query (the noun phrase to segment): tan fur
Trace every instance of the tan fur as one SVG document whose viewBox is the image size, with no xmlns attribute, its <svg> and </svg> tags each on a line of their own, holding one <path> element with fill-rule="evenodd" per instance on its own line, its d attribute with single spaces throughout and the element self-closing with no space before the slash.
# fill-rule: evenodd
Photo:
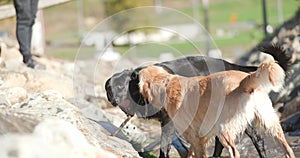
<svg viewBox="0 0 300 158">
<path fill-rule="evenodd" d="M 239 157 L 239 153 L 236 148 L 234 142 L 235 138 L 241 134 L 246 129 L 247 125 L 254 120 L 261 124 L 282 146 L 285 151 L 287 156 L 292 158 L 295 157 L 293 152 L 286 141 L 277 116 L 272 107 L 272 104 L 268 96 L 268 92 L 274 88 L 277 90 L 282 86 L 284 77 L 284 72 L 275 62 L 267 62 L 260 65 L 255 73 L 248 74 L 240 71 L 226 71 L 207 76 L 189 77 L 189 78 L 176 75 L 172 75 L 166 72 L 163 68 L 155 66 L 149 66 L 140 71 L 140 91 L 149 102 L 158 109 L 165 108 L 174 123 L 176 128 L 184 135 L 191 145 L 190 152 L 194 151 L 196 157 L 206 157 L 205 150 L 205 146 L 208 141 L 215 136 L 218 136 L 221 142 L 229 152 L 231 157 Z"/>
</svg>

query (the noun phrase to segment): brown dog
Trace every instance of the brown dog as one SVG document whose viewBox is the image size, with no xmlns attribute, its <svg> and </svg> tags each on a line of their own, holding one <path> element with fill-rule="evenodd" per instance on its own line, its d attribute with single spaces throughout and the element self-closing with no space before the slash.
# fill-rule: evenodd
<svg viewBox="0 0 300 158">
<path fill-rule="evenodd" d="M 272 90 L 278 90 L 282 87 L 285 75 L 284 71 L 279 65 L 274 62 L 265 62 L 259 66 L 258 70 L 251 74 L 239 71 L 226 71 L 207 76 L 189 77 L 184 77 L 170 74 L 161 67 L 153 66 L 149 66 L 140 71 L 140 80 L 139 85 L 141 94 L 147 99 L 147 101 L 157 108 L 165 108 L 169 116 L 172 118 L 176 128 L 181 132 L 191 145 L 190 153 L 194 152 L 196 157 L 206 157 L 205 150 L 205 146 L 208 141 L 215 136 L 218 136 L 221 142 L 228 151 L 231 157 L 241 157 L 234 144 L 235 138 L 245 131 L 246 127 L 254 120 L 258 123 L 280 143 L 285 151 L 287 157 L 294 158 L 294 153 L 287 143 L 279 123 L 279 119 L 274 110 L 267 94 Z"/>
</svg>

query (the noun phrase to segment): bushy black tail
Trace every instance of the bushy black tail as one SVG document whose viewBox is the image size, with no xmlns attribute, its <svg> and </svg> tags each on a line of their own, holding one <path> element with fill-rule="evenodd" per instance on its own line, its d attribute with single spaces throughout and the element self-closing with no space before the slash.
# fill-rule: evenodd
<svg viewBox="0 0 300 158">
<path fill-rule="evenodd" d="M 287 71 L 291 63 L 291 56 L 286 53 L 286 52 L 280 45 L 267 43 L 262 43 L 264 44 L 261 44 L 256 48 L 260 51 L 271 55 L 272 57 L 273 55 L 274 60 L 278 62 L 278 64 L 282 67 L 284 71 Z"/>
<path fill-rule="evenodd" d="M 254 72 L 249 75 L 244 79 L 242 80 L 241 85 L 245 90 L 247 92 L 252 92 L 259 88 L 259 89 L 264 91 L 268 93 L 272 90 L 276 92 L 278 92 L 282 88 L 284 83 L 285 73 L 282 67 L 277 63 L 273 61 L 269 62 L 264 62 L 258 67 L 257 71 Z"/>
</svg>

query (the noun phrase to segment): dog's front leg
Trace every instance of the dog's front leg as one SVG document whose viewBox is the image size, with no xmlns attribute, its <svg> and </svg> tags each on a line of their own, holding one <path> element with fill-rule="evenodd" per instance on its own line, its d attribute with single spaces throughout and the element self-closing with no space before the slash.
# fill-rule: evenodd
<svg viewBox="0 0 300 158">
<path fill-rule="evenodd" d="M 206 137 L 200 137 L 197 133 L 192 127 L 188 127 L 183 133 L 184 137 L 187 139 L 190 144 L 189 155 L 189 157 L 202 158 L 207 158 L 206 153 L 206 146 L 207 141 Z"/>
<path fill-rule="evenodd" d="M 169 117 L 166 111 L 161 111 L 161 119 L 160 117 L 161 125 L 161 139 L 160 154 L 159 158 L 169 158 L 169 153 L 171 146 L 173 138 L 173 136 L 175 133 L 175 129 L 174 125 L 172 121 Z"/>
<path fill-rule="evenodd" d="M 195 158 L 207 158 L 206 153 L 205 147 L 206 141 L 206 140 L 207 139 L 203 138 L 196 137 L 193 142 L 192 144 L 191 142 L 191 146 L 193 146 L 192 149 L 193 152 L 194 150 Z"/>
</svg>

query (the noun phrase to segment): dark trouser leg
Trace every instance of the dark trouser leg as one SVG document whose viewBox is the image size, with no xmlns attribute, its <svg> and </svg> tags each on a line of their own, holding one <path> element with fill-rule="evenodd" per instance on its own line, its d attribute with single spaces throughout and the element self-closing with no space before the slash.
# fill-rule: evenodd
<svg viewBox="0 0 300 158">
<path fill-rule="evenodd" d="M 38 1 L 36 0 L 14 0 L 14 4 L 16 12 L 17 20 L 17 28 L 16 33 L 20 48 L 20 52 L 22 53 L 23 57 L 23 62 L 27 62 L 31 57 L 30 51 L 31 45 L 32 27 L 34 23 L 35 16 L 37 9 L 37 5 Z"/>
<path fill-rule="evenodd" d="M 215 147 L 213 155 L 213 157 L 220 157 L 221 154 L 224 147 L 221 143 L 218 137 L 215 137 Z"/>
<path fill-rule="evenodd" d="M 264 145 L 264 141 L 262 137 L 257 133 L 256 129 L 249 125 L 246 130 L 245 132 L 249 137 L 252 141 L 258 153 L 261 158 L 266 158 L 266 153 Z"/>
<path fill-rule="evenodd" d="M 32 26 L 34 25 L 37 11 L 38 1 L 39 0 L 30 0 L 31 2 L 30 6 L 31 4 L 31 15 L 32 19 L 30 25 L 30 27 L 29 32 L 30 30 L 29 35 L 30 35 L 29 38 L 29 43 L 31 46 L 32 32 Z"/>
<path fill-rule="evenodd" d="M 187 158 L 188 156 L 188 150 L 190 145 L 188 144 L 183 136 L 176 134 L 176 131 L 174 137 L 172 144 L 175 147 L 179 154 L 181 158 Z"/>
</svg>

